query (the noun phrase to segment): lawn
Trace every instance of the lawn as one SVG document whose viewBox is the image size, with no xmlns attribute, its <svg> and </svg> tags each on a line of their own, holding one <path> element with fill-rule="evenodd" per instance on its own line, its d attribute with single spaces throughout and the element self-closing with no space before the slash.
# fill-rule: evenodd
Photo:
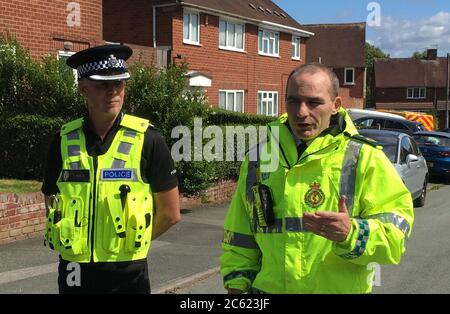
<svg viewBox="0 0 450 314">
<path fill-rule="evenodd" d="M 36 181 L 17 180 L 9 179 L 0 179 L 0 192 L 10 192 L 20 194 L 22 193 L 39 192 L 42 184 L 42 182 Z"/>
</svg>

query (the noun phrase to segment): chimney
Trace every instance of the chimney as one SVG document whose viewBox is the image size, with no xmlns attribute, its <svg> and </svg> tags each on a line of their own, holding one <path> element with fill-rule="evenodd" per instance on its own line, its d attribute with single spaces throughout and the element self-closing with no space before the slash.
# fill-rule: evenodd
<svg viewBox="0 0 450 314">
<path fill-rule="evenodd" d="M 437 60 L 437 49 L 435 48 L 431 48 L 433 49 L 427 49 L 427 58 L 425 59 L 430 60 Z"/>
</svg>

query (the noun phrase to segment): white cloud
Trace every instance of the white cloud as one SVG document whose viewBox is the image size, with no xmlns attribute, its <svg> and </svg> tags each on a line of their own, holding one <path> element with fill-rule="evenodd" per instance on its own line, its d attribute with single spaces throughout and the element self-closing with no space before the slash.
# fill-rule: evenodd
<svg viewBox="0 0 450 314">
<path fill-rule="evenodd" d="M 381 26 L 373 28 L 372 29 L 375 38 L 371 38 L 375 45 L 391 55 L 393 57 L 410 57 L 414 51 L 421 51 L 427 48 L 438 46 L 438 51 L 439 55 L 444 55 L 450 51 L 450 12 L 440 12 L 433 16 L 415 21 L 407 20 L 398 20 L 389 16 L 383 16 L 381 22 Z"/>
</svg>

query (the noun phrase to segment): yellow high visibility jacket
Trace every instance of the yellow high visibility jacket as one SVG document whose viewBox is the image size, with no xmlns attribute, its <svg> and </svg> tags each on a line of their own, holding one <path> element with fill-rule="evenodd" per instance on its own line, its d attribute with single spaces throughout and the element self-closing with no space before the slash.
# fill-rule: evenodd
<svg viewBox="0 0 450 314">
<path fill-rule="evenodd" d="M 286 124 L 287 114 L 269 125 L 271 131 L 278 130 L 280 146 L 279 160 L 274 169 L 265 172 L 264 168 L 274 158 L 263 158 L 264 151 L 271 151 L 276 137 L 270 136 L 266 143 L 262 143 L 253 160 L 251 150 L 241 166 L 238 187 L 232 199 L 224 224 L 223 252 L 219 262 L 225 288 L 239 289 L 244 292 L 279 293 L 369 293 L 372 289 L 373 277 L 380 264 L 397 264 L 405 250 L 405 241 L 410 234 L 413 221 L 413 206 L 411 196 L 391 163 L 379 147 L 359 135 L 347 113 L 341 109 L 339 113 L 342 126 L 336 131 L 315 138 L 301 156 L 297 156 L 297 149 L 292 135 Z M 303 227 L 302 218 L 304 212 L 329 211 L 337 212 L 340 195 L 347 195 L 346 205 L 351 219 L 351 231 L 343 242 L 338 243 L 314 234 Z M 265 226 L 255 212 L 255 198 L 251 188 L 258 184 L 264 184 L 271 189 L 275 219 L 273 226 Z"/>
<path fill-rule="evenodd" d="M 146 258 L 151 243 L 153 208 L 152 192 L 149 184 L 143 181 L 140 172 L 140 163 L 144 140 L 144 134 L 148 127 L 150 121 L 128 115 L 125 115 L 120 123 L 120 128 L 107 152 L 103 155 L 92 157 L 88 155 L 85 144 L 85 137 L 82 126 L 83 119 L 74 120 L 61 128 L 61 151 L 63 164 L 62 171 L 57 183 L 60 192 L 57 196 L 57 202 L 49 211 L 45 237 L 51 248 L 60 252 L 63 259 L 75 262 L 109 262 L 137 260 Z M 129 193 L 124 192 L 128 187 Z"/>
</svg>

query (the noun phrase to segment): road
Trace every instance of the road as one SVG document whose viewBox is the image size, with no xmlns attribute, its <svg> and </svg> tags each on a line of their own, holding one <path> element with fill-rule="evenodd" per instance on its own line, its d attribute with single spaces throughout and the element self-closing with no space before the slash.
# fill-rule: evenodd
<svg viewBox="0 0 450 314">
<path fill-rule="evenodd" d="M 182 221 L 153 243 L 149 259 L 149 266 L 152 289 L 152 293 L 218 294 L 225 293 L 222 284 L 222 279 L 218 272 L 218 261 L 221 251 L 220 245 L 223 233 L 222 225 L 227 208 L 227 204 L 202 206 L 182 213 Z M 407 250 L 399 266 L 382 266 L 378 279 L 379 285 L 374 288 L 374 293 L 450 293 L 450 224 L 450 185 L 441 183 L 430 185 L 425 207 L 415 209 L 415 221 L 411 237 L 407 243 Z M 23 293 L 57 293 L 56 253 L 42 246 L 43 239 L 34 239 L 0 246 L 0 293 L 18 294 Z"/>
<path fill-rule="evenodd" d="M 437 184 L 430 184 L 425 206 L 421 208 L 415 208 L 415 222 L 413 226 L 412 234 L 406 245 L 406 252 L 401 261 L 400 265 L 382 265 L 375 282 L 373 291 L 374 294 L 399 294 L 414 293 L 425 294 L 434 293 L 439 294 L 450 293 L 450 197 L 450 185 L 437 182 Z M 206 279 L 200 280 L 189 286 L 185 286 L 180 289 L 172 290 L 172 293 L 193 294 L 223 293 L 221 277 L 217 272 L 212 276 Z"/>
</svg>

